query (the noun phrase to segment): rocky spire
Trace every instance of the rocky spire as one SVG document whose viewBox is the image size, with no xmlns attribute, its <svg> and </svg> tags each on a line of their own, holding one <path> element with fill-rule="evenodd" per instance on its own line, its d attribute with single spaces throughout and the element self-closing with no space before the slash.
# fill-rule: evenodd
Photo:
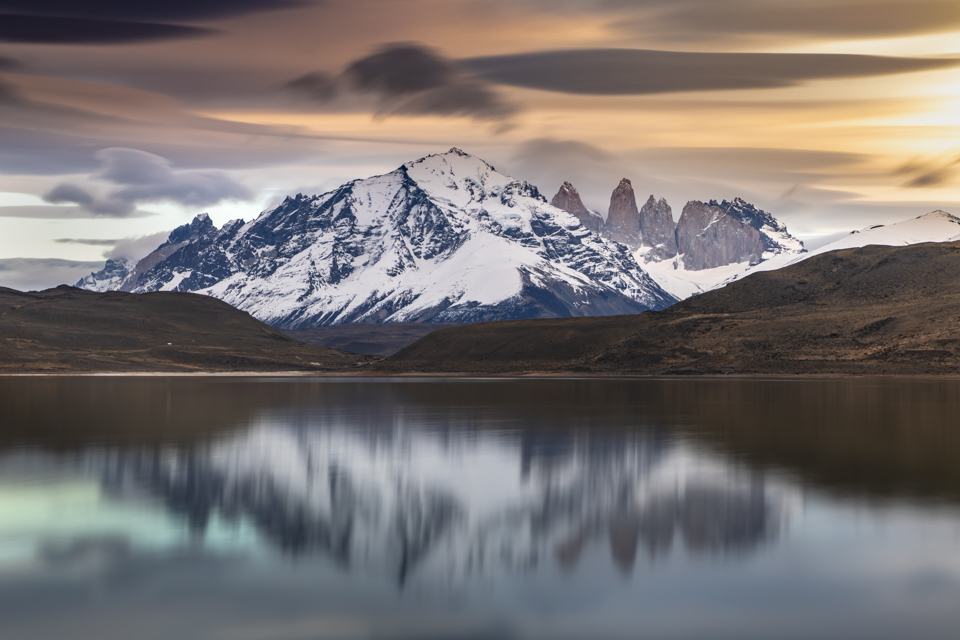
<svg viewBox="0 0 960 640">
<path fill-rule="evenodd" d="M 605 227 L 605 235 L 634 249 L 638 249 L 641 244 L 640 217 L 632 184 L 627 178 L 623 178 L 612 194 Z"/>
<path fill-rule="evenodd" d="M 642 245 L 651 249 L 647 254 L 648 259 L 662 260 L 671 258 L 677 255 L 676 230 L 671 208 L 664 198 L 657 200 L 652 194 L 639 212 L 639 223 Z"/>
<path fill-rule="evenodd" d="M 595 213 L 588 210 L 583 204 L 577 189 L 569 182 L 565 181 L 551 201 L 551 205 L 572 214 L 578 218 L 583 226 L 592 231 L 599 234 L 603 226 L 603 221 L 602 217 Z"/>
</svg>

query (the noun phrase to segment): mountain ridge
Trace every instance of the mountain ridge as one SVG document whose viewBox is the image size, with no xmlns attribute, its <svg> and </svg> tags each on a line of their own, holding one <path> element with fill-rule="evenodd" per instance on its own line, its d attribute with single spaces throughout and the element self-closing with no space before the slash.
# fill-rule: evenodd
<svg viewBox="0 0 960 640">
<path fill-rule="evenodd" d="M 446 153 L 427 156 L 380 176 L 351 181 L 324 195 L 291 197 L 250 222 L 234 221 L 217 230 L 204 215 L 174 231 L 162 246 L 142 260 L 117 288 L 137 293 L 161 290 L 194 291 L 217 297 L 273 325 L 291 329 L 356 322 L 470 322 L 499 319 L 631 313 L 668 306 L 676 300 L 643 271 L 626 247 L 605 241 L 582 226 L 576 217 L 549 205 L 534 185 L 500 174 L 488 163 L 455 148 Z"/>
</svg>

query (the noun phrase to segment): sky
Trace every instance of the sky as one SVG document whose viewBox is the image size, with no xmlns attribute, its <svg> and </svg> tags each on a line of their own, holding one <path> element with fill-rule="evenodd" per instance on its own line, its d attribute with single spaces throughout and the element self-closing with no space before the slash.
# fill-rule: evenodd
<svg viewBox="0 0 960 640">
<path fill-rule="evenodd" d="M 677 219 L 686 201 L 743 198 L 777 216 L 811 248 L 856 228 L 899 221 L 940 208 L 960 216 L 960 3 L 955 0 L 177 0 L 132 2 L 115 0 L 0 0 L 0 286 L 33 289 L 73 282 L 111 257 L 140 258 L 198 213 L 208 212 L 218 225 L 235 218 L 249 220 L 289 195 L 323 193 L 349 180 L 389 172 L 407 161 L 456 146 L 484 159 L 506 174 L 535 183 L 549 199 L 566 179 L 579 189 L 587 206 L 605 214 L 613 188 L 626 176 L 641 198 L 666 196 Z"/>
</svg>

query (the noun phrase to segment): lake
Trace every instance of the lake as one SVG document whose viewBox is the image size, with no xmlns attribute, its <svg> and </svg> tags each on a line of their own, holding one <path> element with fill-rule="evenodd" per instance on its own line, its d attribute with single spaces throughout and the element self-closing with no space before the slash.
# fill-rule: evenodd
<svg viewBox="0 0 960 640">
<path fill-rule="evenodd" d="M 956 638 L 960 619 L 960 381 L 909 379 L 333 379 L 194 377 L 0 377 L 0 637 L 24 640 L 76 638 L 153 640 L 382 638 L 386 639 L 637 638 Z"/>
</svg>

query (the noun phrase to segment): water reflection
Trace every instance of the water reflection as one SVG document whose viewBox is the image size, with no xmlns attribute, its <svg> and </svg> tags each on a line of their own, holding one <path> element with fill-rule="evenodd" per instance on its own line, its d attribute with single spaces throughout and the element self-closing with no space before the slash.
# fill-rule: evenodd
<svg viewBox="0 0 960 640">
<path fill-rule="evenodd" d="M 308 427 L 271 423 L 194 448 L 116 450 L 97 456 L 102 475 L 107 495 L 150 494 L 189 526 L 194 535 L 202 537 L 212 519 L 252 523 L 268 543 L 290 555 L 323 554 L 347 570 L 361 569 L 388 576 L 402 586 L 421 565 L 432 564 L 432 573 L 460 580 L 497 571 L 531 571 L 552 558 L 568 572 L 576 568 L 585 545 L 604 540 L 614 563 L 625 576 L 631 574 L 640 546 L 651 559 L 670 553 L 676 538 L 693 553 L 748 551 L 775 537 L 784 518 L 783 500 L 765 487 L 762 474 L 740 472 L 679 442 L 648 434 L 538 434 L 533 447 L 531 434 L 458 432 L 450 433 L 392 425 L 374 429 L 352 429 L 317 416 Z"/>
<path fill-rule="evenodd" d="M 960 620 L 955 605 L 960 593 L 960 470 L 954 459 L 960 444 L 960 383 L 948 381 L 540 380 L 470 381 L 288 381 L 113 379 L 0 379 L 0 629 L 2 636 L 38 640 L 66 637 L 170 639 L 313 638 L 663 638 L 952 637 Z"/>
</svg>

